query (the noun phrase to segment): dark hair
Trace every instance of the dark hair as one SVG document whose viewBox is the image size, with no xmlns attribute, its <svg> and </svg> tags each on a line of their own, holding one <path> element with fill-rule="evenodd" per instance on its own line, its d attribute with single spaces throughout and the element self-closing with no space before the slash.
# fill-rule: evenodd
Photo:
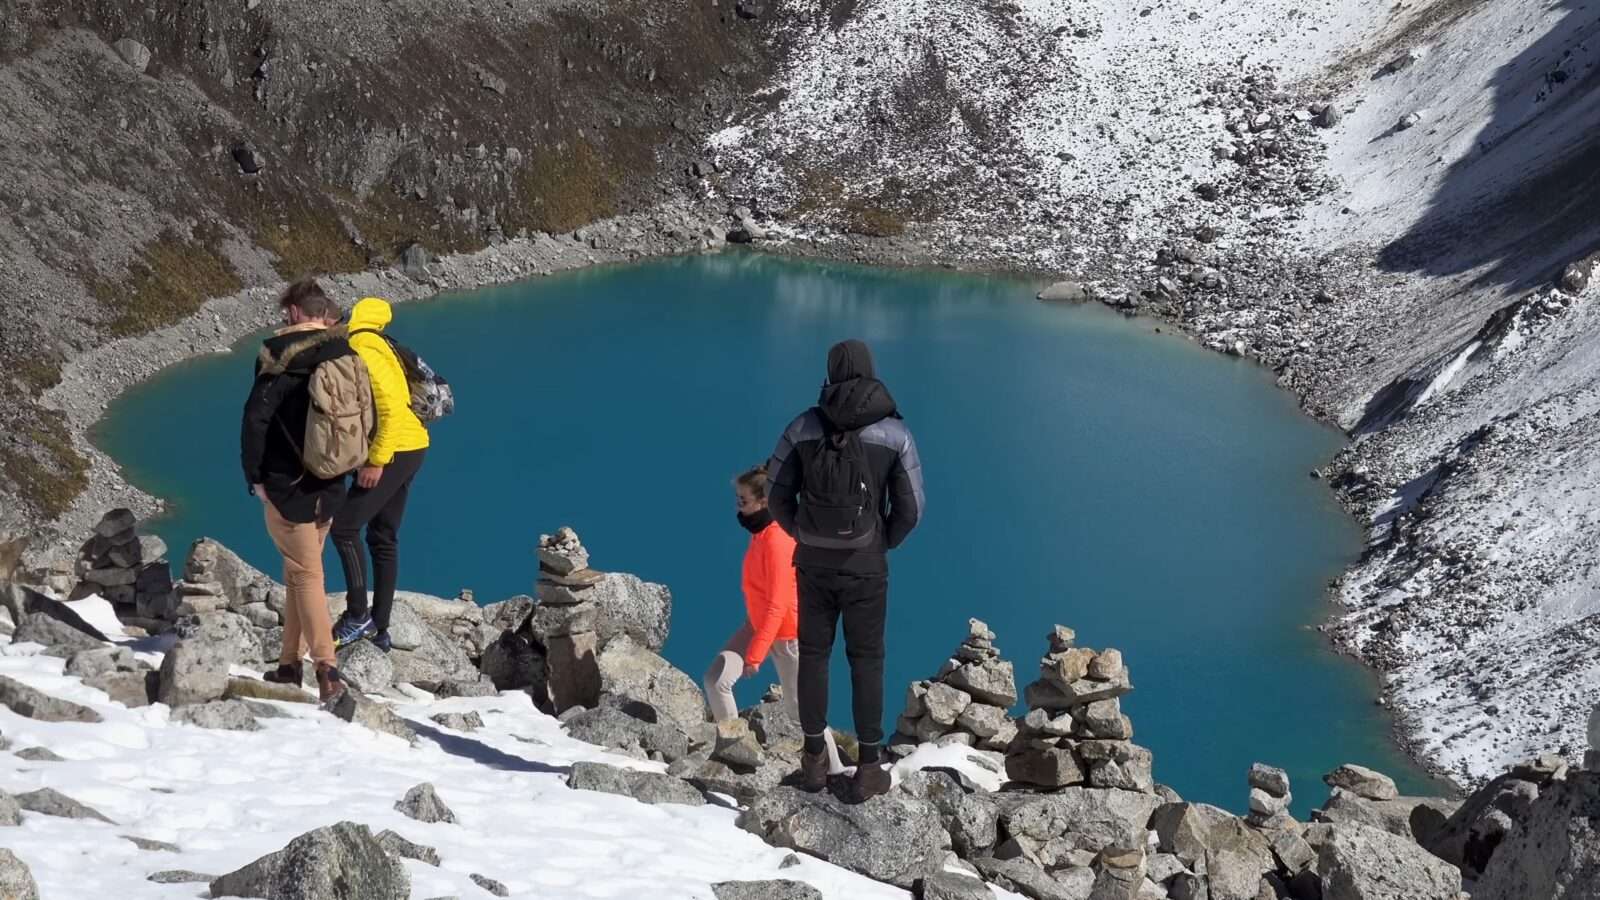
<svg viewBox="0 0 1600 900">
<path fill-rule="evenodd" d="M 744 472 L 735 479 L 736 484 L 747 488 L 758 497 L 765 497 L 768 483 L 768 476 L 765 462 Z"/>
<path fill-rule="evenodd" d="M 314 278 L 305 278 L 291 284 L 280 298 L 279 303 L 281 308 L 298 307 L 304 315 L 311 318 L 324 319 L 335 321 L 342 319 L 342 312 L 336 303 L 328 297 Z"/>
</svg>

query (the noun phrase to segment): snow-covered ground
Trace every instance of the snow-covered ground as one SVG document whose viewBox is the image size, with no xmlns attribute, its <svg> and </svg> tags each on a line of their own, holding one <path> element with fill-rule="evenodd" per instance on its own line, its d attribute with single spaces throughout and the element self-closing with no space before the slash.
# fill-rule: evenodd
<svg viewBox="0 0 1600 900">
<path fill-rule="evenodd" d="M 37 722 L 0 706 L 0 730 L 14 751 L 0 754 L 0 789 L 15 794 L 50 787 L 99 811 L 118 824 L 26 813 L 20 827 L 2 829 L 0 841 L 31 867 L 43 897 L 193 898 L 204 885 L 149 883 L 154 872 L 181 869 L 217 876 L 238 869 L 312 829 L 349 820 L 438 850 L 440 867 L 405 859 L 415 898 L 489 896 L 468 877 L 476 873 L 504 883 L 514 898 L 712 898 L 712 882 L 782 878 L 806 881 L 836 900 L 904 899 L 909 894 L 802 854 L 799 866 L 778 868 L 788 854 L 735 827 L 736 808 L 715 806 L 646 805 L 627 797 L 568 789 L 566 767 L 583 760 L 659 770 L 663 767 L 619 756 L 567 737 L 558 721 L 535 710 L 525 694 L 393 704 L 422 737 L 418 746 L 341 721 L 306 704 L 275 703 L 286 717 L 261 719 L 262 731 L 233 733 L 171 723 L 165 704 L 129 710 L 62 672 L 62 659 L 40 654 L 38 645 L 0 643 L 0 673 L 47 693 L 91 707 L 105 719 L 99 724 Z M 432 783 L 459 823 L 424 824 L 395 810 L 395 802 L 419 782 Z M 429 720 L 436 713 L 478 711 L 485 727 L 470 733 L 451 731 Z M 36 746 L 48 748 L 65 761 L 27 762 L 13 752 Z M 143 851 L 122 835 L 173 843 L 181 852 Z M 95 599 L 73 604 L 99 625 Z M 921 763 L 948 764 L 947 754 Z"/>
</svg>

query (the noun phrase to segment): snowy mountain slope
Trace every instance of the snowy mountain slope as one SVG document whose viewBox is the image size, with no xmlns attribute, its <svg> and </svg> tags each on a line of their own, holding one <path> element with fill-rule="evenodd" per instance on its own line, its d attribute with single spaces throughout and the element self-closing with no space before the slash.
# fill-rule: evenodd
<svg viewBox="0 0 1600 900">
<path fill-rule="evenodd" d="M 262 732 L 221 731 L 171 723 L 166 705 L 128 709 L 62 672 L 62 659 L 37 654 L 37 645 L 0 643 L 0 674 L 95 710 L 106 720 L 99 724 L 37 722 L 0 707 L 0 729 L 13 750 L 47 747 L 65 761 L 32 761 L 0 752 L 0 787 L 14 794 L 50 787 L 97 810 L 118 824 L 26 813 L 20 826 L 4 829 L 4 844 L 31 867 L 43 897 L 193 898 L 203 886 L 149 882 L 152 872 L 181 869 L 220 876 L 278 849 L 305 831 L 349 820 L 438 849 L 440 867 L 405 859 L 414 897 L 488 896 L 469 879 L 476 873 L 503 883 L 514 897 L 567 898 L 653 897 L 710 900 L 714 881 L 783 878 L 809 882 L 830 899 L 906 898 L 906 893 L 810 857 L 780 871 L 786 853 L 735 827 L 736 809 L 713 806 L 647 805 L 623 796 L 568 789 L 563 775 L 579 760 L 661 769 L 569 738 L 557 721 L 533 709 L 526 694 L 394 704 L 422 738 L 416 747 L 299 704 L 276 703 L 286 718 L 262 719 Z M 420 823 L 395 810 L 394 803 L 419 782 L 431 782 L 460 824 Z M 472 733 L 457 732 L 429 721 L 436 713 L 478 711 L 486 726 Z M 181 852 L 143 851 L 122 835 L 174 843 Z"/>
</svg>

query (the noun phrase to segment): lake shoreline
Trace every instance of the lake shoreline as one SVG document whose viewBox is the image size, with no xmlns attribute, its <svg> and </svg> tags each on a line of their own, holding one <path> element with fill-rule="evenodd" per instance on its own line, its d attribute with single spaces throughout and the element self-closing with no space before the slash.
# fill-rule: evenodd
<svg viewBox="0 0 1600 900">
<path fill-rule="evenodd" d="M 117 462 L 93 444 L 91 437 L 109 405 L 125 391 L 173 365 L 226 349 L 275 320 L 271 301 L 281 285 L 251 288 L 229 297 L 215 299 L 181 323 L 153 333 L 108 344 L 72 359 L 63 369 L 62 383 L 46 393 L 46 403 L 66 412 L 73 439 L 91 463 L 90 489 L 74 503 L 73 510 L 51 525 L 58 536 L 51 548 L 58 552 L 75 550 L 74 534 L 82 533 L 107 508 L 126 505 L 142 518 L 162 511 L 163 501 L 128 483 Z M 451 293 L 517 282 L 552 274 L 668 256 L 706 252 L 699 240 L 675 242 L 623 241 L 609 246 L 599 241 L 543 235 L 516 240 L 480 252 L 441 259 L 431 266 L 428 278 L 419 281 L 392 270 L 332 276 L 329 280 L 340 300 L 373 293 L 401 303 L 433 299 Z M 1048 280 L 1052 274 L 982 259 L 972 266 L 914 240 L 790 235 L 753 248 L 760 252 L 812 260 L 890 268 L 959 271 L 965 274 L 992 274 L 1010 278 Z M 1453 786 L 1456 782 L 1421 758 L 1400 717 L 1389 708 L 1390 735 L 1402 752 L 1432 775 Z M 1123 315 L 1148 321 L 1156 332 L 1199 343 L 1183 324 L 1143 312 L 1136 316 L 1119 309 Z M 623 234 L 636 229 L 639 216 L 592 226 L 584 231 Z M 1338 427 L 1300 402 L 1296 407 L 1325 427 Z M 1325 646 L 1336 653 L 1342 649 L 1319 627 Z M 1381 693 L 1381 673 L 1364 666 L 1374 677 Z"/>
</svg>

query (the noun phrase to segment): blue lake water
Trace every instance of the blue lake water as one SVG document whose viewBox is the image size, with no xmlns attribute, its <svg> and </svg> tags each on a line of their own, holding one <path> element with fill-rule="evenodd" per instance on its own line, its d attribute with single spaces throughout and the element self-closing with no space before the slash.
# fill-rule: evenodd
<svg viewBox="0 0 1600 900">
<path fill-rule="evenodd" d="M 1429 786 L 1392 743 L 1370 674 L 1328 651 L 1313 626 L 1328 613 L 1322 588 L 1359 550 L 1359 533 L 1307 471 L 1339 449 L 1341 436 L 1304 418 L 1262 371 L 1096 307 L 1045 306 L 1031 298 L 1036 286 L 1012 280 L 804 263 L 748 254 L 727 254 L 586 271 L 399 307 L 391 332 L 416 349 L 457 388 L 458 413 L 435 427 L 427 464 L 413 492 L 402 537 L 402 588 L 450 596 L 470 587 L 482 603 L 532 591 L 535 537 L 567 523 L 579 530 L 598 568 L 632 572 L 671 587 L 676 605 L 666 656 L 695 676 L 743 618 L 738 569 L 747 534 L 735 523 L 730 477 L 767 457 L 786 422 L 816 399 L 828 346 L 846 336 L 866 339 L 922 450 L 929 499 L 925 522 L 892 560 L 886 714 L 891 729 L 909 680 L 930 676 L 965 635 L 968 616 L 987 620 L 1023 682 L 1032 678 L 1052 623 L 1072 625 L 1082 645 L 1123 649 L 1137 690 L 1124 701 L 1139 742 L 1155 751 L 1156 776 L 1188 798 L 1243 810 L 1248 765 L 1261 760 L 1290 770 L 1300 816 L 1327 794 L 1319 775 L 1346 761 L 1393 773 L 1405 791 Z M 254 339 L 227 353 L 178 365 L 114 403 L 96 436 L 137 484 L 171 501 L 170 515 L 152 525 L 178 556 L 195 536 L 212 535 L 271 573 L 279 566 L 238 467 L 238 414 L 250 382 Z M 832 724 L 851 728 L 841 640 L 833 683 Z M 339 588 L 338 565 L 329 551 L 330 588 Z M 752 702 L 767 673 L 740 694 Z"/>
</svg>

